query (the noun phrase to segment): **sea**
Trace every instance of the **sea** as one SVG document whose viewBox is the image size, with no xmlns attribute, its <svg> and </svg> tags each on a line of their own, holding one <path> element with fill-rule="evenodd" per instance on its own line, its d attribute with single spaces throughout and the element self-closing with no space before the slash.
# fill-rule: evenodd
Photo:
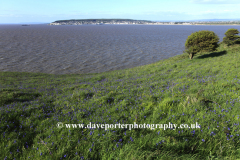
<svg viewBox="0 0 240 160">
<path fill-rule="evenodd" d="M 233 28 L 240 30 L 240 25 L 64 25 L 56 26 L 44 24 L 35 24 L 28 26 L 4 24 L 6 25 L 0 25 L 0 71 L 23 72 L 45 73 L 54 74 L 74 74 L 97 73 L 130 68 L 149 64 L 178 55 L 182 54 L 185 49 L 185 43 L 188 36 L 197 31 L 204 30 L 214 31 L 219 37 L 221 42 L 224 36 L 224 34 L 228 29 Z"/>
</svg>

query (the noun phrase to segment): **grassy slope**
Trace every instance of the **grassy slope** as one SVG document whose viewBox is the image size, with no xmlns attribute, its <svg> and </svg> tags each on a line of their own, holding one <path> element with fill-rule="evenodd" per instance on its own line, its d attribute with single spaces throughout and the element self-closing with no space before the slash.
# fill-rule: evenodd
<svg viewBox="0 0 240 160">
<path fill-rule="evenodd" d="M 0 72 L 0 134 L 0 158 L 17 159 L 57 159 L 61 158 L 72 159 L 91 159 L 192 159 L 210 159 L 214 157 L 235 159 L 240 157 L 239 143 L 240 85 L 240 46 L 228 48 L 221 46 L 217 52 L 195 56 L 191 61 L 184 54 L 152 64 L 133 68 L 96 74 L 76 75 L 56 75 L 33 73 Z M 82 123 L 87 124 L 91 122 L 97 124 L 104 123 L 113 124 L 117 122 L 123 124 L 145 124 L 167 124 L 172 123 L 177 125 L 199 123 L 202 129 L 168 129 L 164 130 L 160 128 L 154 130 L 148 129 L 110 129 L 106 131 L 102 129 L 70 129 L 64 128 L 60 129 L 56 127 L 57 121 L 65 124 Z"/>
</svg>

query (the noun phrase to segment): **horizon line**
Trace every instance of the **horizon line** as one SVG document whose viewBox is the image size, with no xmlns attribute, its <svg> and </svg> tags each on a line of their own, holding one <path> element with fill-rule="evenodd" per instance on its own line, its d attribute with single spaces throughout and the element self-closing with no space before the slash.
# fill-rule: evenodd
<svg viewBox="0 0 240 160">
<path fill-rule="evenodd" d="M 236 21 L 240 21 L 240 19 L 199 19 L 197 20 L 146 20 L 144 21 L 160 22 L 188 22 L 193 21 L 191 22 L 196 21 L 194 22 L 201 21 L 231 21 L 235 20 Z M 8 23 L 0 23 L 1 24 L 39 24 L 54 23 L 52 22 L 12 22 Z M 141 19 L 137 19 L 121 18 L 85 18 L 89 20 L 94 19 L 120 19 L 135 20 L 139 20 Z M 65 19 L 68 20 L 85 20 L 83 19 Z M 58 21 L 62 21 L 60 20 L 56 20 L 53 22 Z"/>
</svg>

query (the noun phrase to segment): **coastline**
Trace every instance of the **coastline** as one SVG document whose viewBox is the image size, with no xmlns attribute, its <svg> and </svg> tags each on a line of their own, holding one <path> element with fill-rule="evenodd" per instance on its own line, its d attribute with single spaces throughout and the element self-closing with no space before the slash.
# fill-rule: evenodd
<svg viewBox="0 0 240 160">
<path fill-rule="evenodd" d="M 222 26 L 220 25 L 229 26 L 233 25 L 237 26 L 240 25 L 240 24 L 102 24 L 105 25 L 155 25 L 153 26 L 158 25 L 165 25 L 163 26 L 170 25 L 174 25 L 178 26 L 177 25 L 185 26 L 189 26 L 193 25 L 191 26 L 200 25 L 215 25 Z M 54 25 L 54 26 L 59 25 L 59 26 L 66 25 L 71 25 L 75 26 L 80 25 L 80 26 L 85 25 L 98 25 L 96 24 L 76 24 L 78 25 L 72 24 L 46 24 L 51 26 Z"/>
</svg>

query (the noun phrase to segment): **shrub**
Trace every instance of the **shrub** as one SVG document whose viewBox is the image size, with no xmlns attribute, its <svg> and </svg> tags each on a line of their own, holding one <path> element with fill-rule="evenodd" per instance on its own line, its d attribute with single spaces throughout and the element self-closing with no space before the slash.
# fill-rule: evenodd
<svg viewBox="0 0 240 160">
<path fill-rule="evenodd" d="M 240 36 L 236 34 L 239 34 L 239 31 L 236 29 L 230 28 L 232 29 L 227 29 L 229 30 L 225 32 L 225 37 L 223 39 L 223 43 L 227 44 L 229 46 L 235 44 L 240 43 Z"/>
<path fill-rule="evenodd" d="M 218 46 L 219 38 L 214 32 L 210 31 L 203 30 L 203 31 L 194 32 L 189 36 L 188 37 L 185 44 L 186 49 L 185 52 L 189 54 L 189 58 L 192 59 L 194 55 L 198 53 L 199 52 L 211 52 L 216 50 Z"/>
</svg>

